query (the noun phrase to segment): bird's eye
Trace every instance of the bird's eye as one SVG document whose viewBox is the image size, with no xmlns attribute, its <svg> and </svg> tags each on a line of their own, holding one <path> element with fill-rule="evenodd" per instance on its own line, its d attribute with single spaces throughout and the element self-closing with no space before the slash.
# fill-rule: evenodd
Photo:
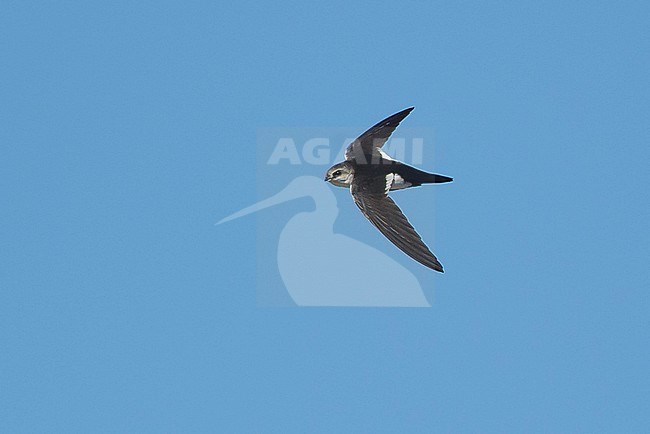
<svg viewBox="0 0 650 434">
<path fill-rule="evenodd" d="M 338 170 L 334 172 L 333 175 L 335 177 L 339 177 L 337 176 L 341 175 L 341 172 L 342 171 Z"/>
</svg>

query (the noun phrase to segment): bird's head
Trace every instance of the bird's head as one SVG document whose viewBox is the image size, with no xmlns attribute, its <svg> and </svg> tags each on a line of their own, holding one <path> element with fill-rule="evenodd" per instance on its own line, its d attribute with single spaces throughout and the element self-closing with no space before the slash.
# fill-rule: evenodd
<svg viewBox="0 0 650 434">
<path fill-rule="evenodd" d="M 354 168 L 350 162 L 344 161 L 333 166 L 328 170 L 325 177 L 325 181 L 332 183 L 334 185 L 341 187 L 349 187 L 353 181 L 354 173 Z"/>
</svg>

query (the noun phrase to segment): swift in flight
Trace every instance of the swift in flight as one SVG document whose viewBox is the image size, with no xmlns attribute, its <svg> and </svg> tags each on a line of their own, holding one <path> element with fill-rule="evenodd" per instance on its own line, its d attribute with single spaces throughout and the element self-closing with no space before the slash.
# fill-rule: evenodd
<svg viewBox="0 0 650 434">
<path fill-rule="evenodd" d="M 419 186 L 428 183 L 445 183 L 454 180 L 449 177 L 425 172 L 390 158 L 381 148 L 399 124 L 415 107 L 410 107 L 383 120 L 361 135 L 348 146 L 345 155 L 346 160 L 331 167 L 326 173 L 325 180 L 336 186 L 349 188 L 354 201 L 366 218 L 393 244 L 416 261 L 436 271 L 443 272 L 442 265 L 426 245 L 396 204 L 388 195 L 389 191 Z"/>
</svg>

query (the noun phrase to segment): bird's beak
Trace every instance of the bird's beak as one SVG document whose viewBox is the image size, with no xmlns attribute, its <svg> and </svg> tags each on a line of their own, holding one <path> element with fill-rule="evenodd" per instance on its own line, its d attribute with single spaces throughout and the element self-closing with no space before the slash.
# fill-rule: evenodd
<svg viewBox="0 0 650 434">
<path fill-rule="evenodd" d="M 217 225 L 227 222 L 264 209 L 282 203 L 305 196 L 307 193 L 296 190 L 294 185 L 292 189 L 292 184 L 290 184 L 278 193 L 266 199 L 260 201 L 255 204 L 245 208 L 220 220 Z"/>
<path fill-rule="evenodd" d="M 328 182 L 332 179 L 331 178 L 330 176 L 326 174 L 324 180 L 324 181 Z"/>
</svg>

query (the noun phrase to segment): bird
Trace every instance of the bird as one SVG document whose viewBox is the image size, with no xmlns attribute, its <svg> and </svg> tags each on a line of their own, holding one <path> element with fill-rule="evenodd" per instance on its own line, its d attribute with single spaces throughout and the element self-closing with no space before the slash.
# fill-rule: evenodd
<svg viewBox="0 0 650 434">
<path fill-rule="evenodd" d="M 444 272 L 443 266 L 427 246 L 395 202 L 387 195 L 391 191 L 415 187 L 430 183 L 445 183 L 453 181 L 452 177 L 425 172 L 390 157 L 381 149 L 398 125 L 410 114 L 414 107 L 410 107 L 392 115 L 374 125 L 358 137 L 346 148 L 345 161 L 335 164 L 326 171 L 325 180 L 335 186 L 349 188 L 351 194 L 355 203 L 365 217 L 394 245 L 420 264 L 439 272 Z"/>
</svg>

